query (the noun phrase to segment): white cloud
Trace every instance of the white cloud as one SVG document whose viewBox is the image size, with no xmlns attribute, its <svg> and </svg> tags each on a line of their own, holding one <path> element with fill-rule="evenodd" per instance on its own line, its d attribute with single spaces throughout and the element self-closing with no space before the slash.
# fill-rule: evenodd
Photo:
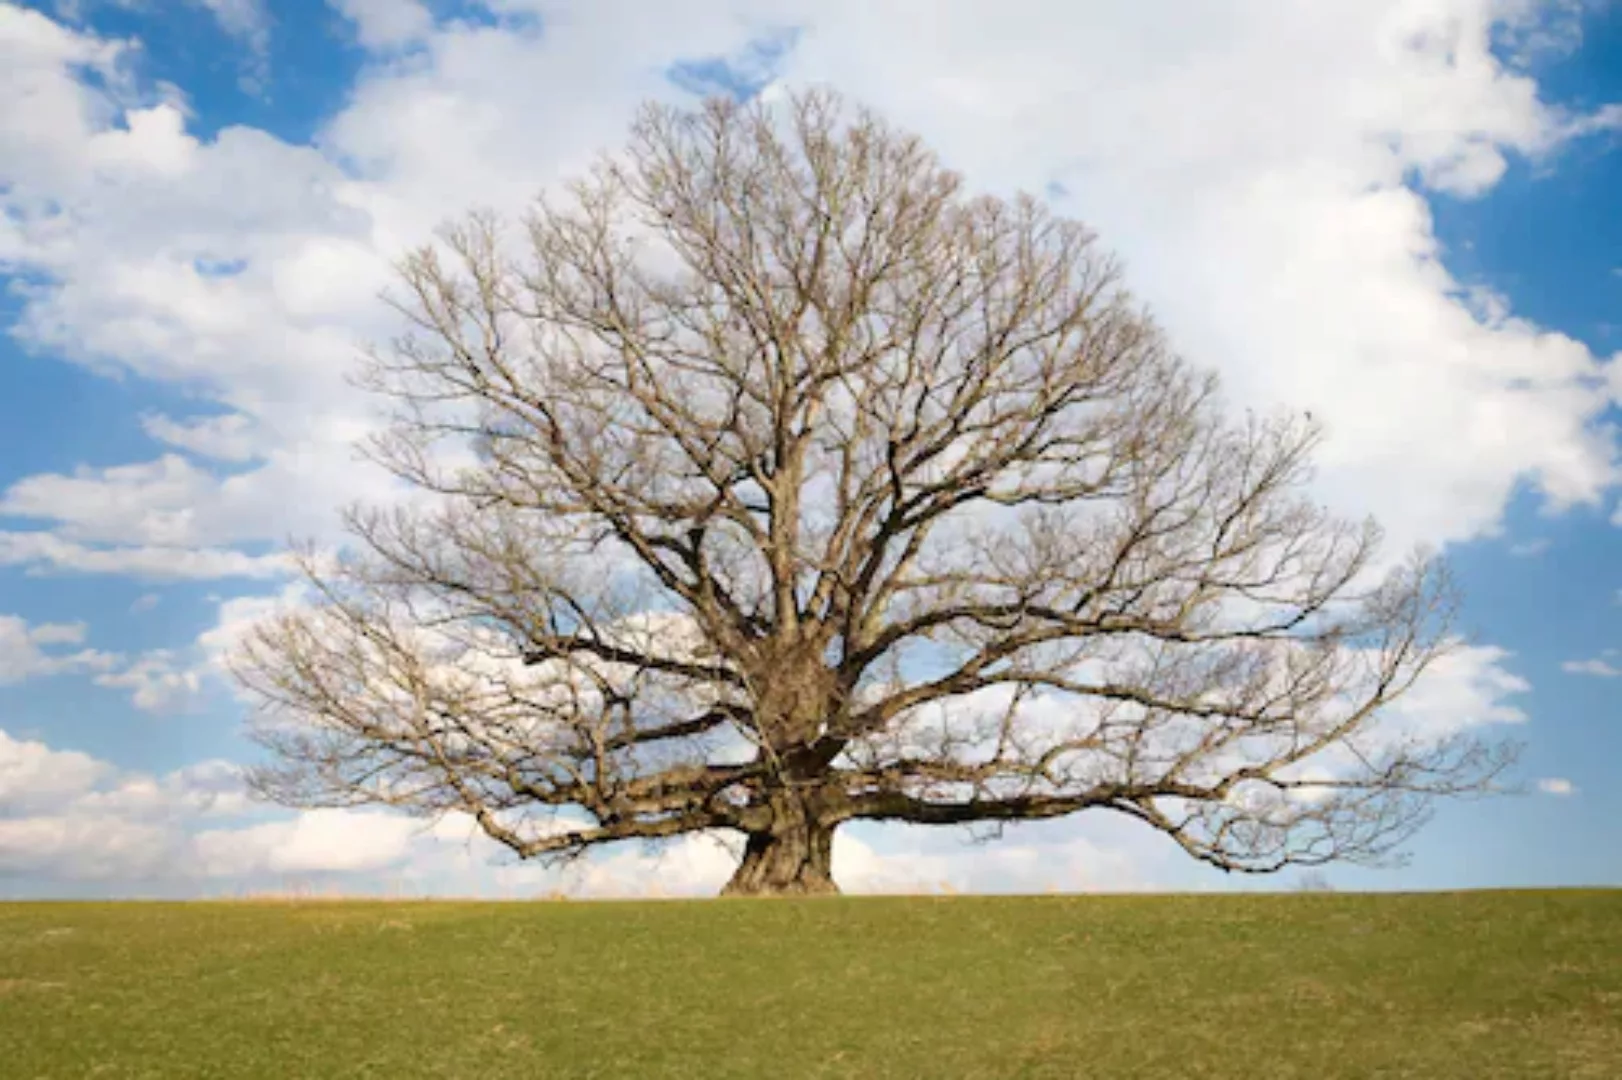
<svg viewBox="0 0 1622 1080">
<path fill-rule="evenodd" d="M 979 843 L 960 830 L 919 827 L 886 827 L 854 835 L 847 831 L 835 839 L 834 874 L 847 891 L 865 893 L 954 891 L 968 893 L 1110 892 L 1213 887 L 1219 878 L 1215 872 L 1192 863 L 1168 841 L 1127 820 L 1097 812 L 1067 822 L 1032 825 L 1010 830 L 1001 838 Z"/>
<path fill-rule="evenodd" d="M 269 18 L 260 0 L 190 0 L 211 13 L 226 33 L 241 39 L 255 49 L 262 51 L 268 42 Z"/>
<path fill-rule="evenodd" d="M 1532 691 L 1531 684 L 1505 666 L 1512 654 L 1496 646 L 1460 646 L 1436 661 L 1420 682 L 1390 707 L 1380 730 L 1432 740 L 1445 738 L 1473 728 L 1491 725 L 1514 725 L 1527 722 L 1528 714 L 1511 700 Z"/>
<path fill-rule="evenodd" d="M 52 522 L 52 534 L 70 543 L 103 545 L 115 543 L 166 548 L 204 548 L 307 533 L 322 526 L 331 510 L 329 500 L 334 494 L 322 481 L 319 463 L 279 449 L 271 452 L 267 464 L 256 472 L 222 478 L 174 453 L 151 461 L 99 469 L 82 467 L 69 474 L 36 474 L 15 482 L 0 498 L 0 516 Z M 193 431 L 186 435 L 168 431 L 199 445 L 208 444 L 216 450 L 230 449 L 228 440 Z M 266 503 L 285 489 L 284 503 Z M 311 498 L 320 512 L 310 513 Z"/>
<path fill-rule="evenodd" d="M 184 713 L 200 704 L 210 683 L 233 687 L 226 664 L 228 655 L 254 624 L 270 615 L 301 603 L 305 587 L 294 582 L 272 596 L 248 595 L 218 601 L 215 621 L 184 649 L 150 649 L 131 659 L 90 649 L 69 653 L 47 653 L 41 646 L 82 643 L 87 629 L 81 624 L 41 624 L 30 627 L 17 616 L 0 616 L 0 685 L 36 676 L 75 672 L 92 674 L 95 685 L 128 692 L 131 704 L 140 711 L 156 714 Z M 132 604 L 132 611 L 147 611 L 158 602 L 155 594 L 147 594 Z"/>
<path fill-rule="evenodd" d="M 1561 664 L 1561 670 L 1567 673 L 1573 674 L 1594 676 L 1604 678 L 1613 678 L 1622 676 L 1622 669 L 1603 659 L 1593 658 L 1594 659 L 1566 661 Z"/>
<path fill-rule="evenodd" d="M 0 807 L 9 813 L 41 806 L 51 806 L 85 792 L 115 771 L 111 765 L 80 752 L 54 750 L 41 742 L 15 739 L 0 729 Z"/>
<path fill-rule="evenodd" d="M 202 874 L 213 877 L 245 877 L 263 873 L 282 874 L 373 872 L 402 862 L 410 853 L 411 839 L 422 830 L 421 823 L 401 816 L 374 812 L 326 810 L 305 812 L 290 820 L 273 822 L 242 828 L 203 831 L 192 838 Z"/>
<path fill-rule="evenodd" d="M 238 81 L 239 88 L 249 94 L 258 95 L 263 93 L 270 75 L 269 52 L 272 24 L 262 0 L 190 0 L 190 2 L 207 10 L 224 33 L 238 40 L 247 51 Z"/>
<path fill-rule="evenodd" d="M 209 679 L 227 681 L 226 656 L 250 626 L 267 615 L 296 604 L 303 594 L 298 584 L 288 586 L 276 597 L 248 596 L 220 601 L 215 622 L 200 633 L 195 642 L 183 650 L 151 649 L 131 659 L 89 647 L 68 651 L 61 646 L 83 645 L 88 631 L 84 624 L 41 623 L 32 625 L 17 615 L 0 615 L 0 686 L 20 683 L 32 678 L 69 674 L 90 675 L 97 686 L 127 691 L 135 708 L 148 713 L 172 713 L 187 710 L 199 701 Z"/>
<path fill-rule="evenodd" d="M 376 295 L 387 274 L 387 254 L 370 243 L 367 213 L 345 202 L 343 172 L 313 149 L 288 146 L 252 128 L 228 128 L 206 144 L 187 133 L 184 103 L 143 98 L 123 75 L 130 46 L 68 31 L 35 13 L 0 6 L 0 93 L 32 103 L 0 119 L 5 215 L 0 215 L 0 268 L 25 269 L 38 276 L 23 291 L 24 313 L 14 332 L 24 343 L 88 365 L 183 384 L 223 408 L 225 415 L 204 419 L 149 416 L 144 423 L 151 436 L 207 458 L 258 465 L 233 476 L 219 475 L 171 454 L 154 461 L 24 479 L 7 494 L 4 513 L 37 515 L 58 543 L 15 532 L 0 539 L 0 561 L 117 574 L 133 568 L 154 576 L 263 575 L 273 569 L 212 548 L 331 530 L 333 507 L 377 488 L 352 451 L 368 420 L 345 373 L 359 343 L 387 321 Z M 105 89 L 77 78 L 84 67 L 94 66 Z M 198 550 L 199 558 L 177 559 L 176 545 Z"/>
<path fill-rule="evenodd" d="M 8 893 L 24 875 L 60 880 L 139 881 L 161 871 L 177 853 L 170 845 L 173 833 L 161 825 L 114 816 L 73 816 L 61 814 L 44 814 L 23 818 L 0 818 L 0 875 L 11 882 Z"/>
<path fill-rule="evenodd" d="M 1568 779 L 1556 777 L 1538 778 L 1536 785 L 1539 791 L 1545 794 L 1560 797 L 1566 797 L 1576 794 L 1578 788 Z"/>
<path fill-rule="evenodd" d="M 1505 21 L 1498 36 L 1508 51 L 1513 64 L 1520 68 L 1559 59 L 1577 50 L 1583 39 L 1582 19 L 1594 10 L 1593 0 L 1508 0 L 1499 6 Z"/>
<path fill-rule="evenodd" d="M 229 817 L 242 814 L 252 808 L 242 787 L 241 768 L 233 763 L 217 759 L 198 762 L 156 777 L 136 772 L 120 772 L 115 783 L 82 794 L 74 803 L 75 809 L 133 816 Z"/>
<path fill-rule="evenodd" d="M 22 682 L 30 678 L 76 672 L 105 671 L 118 663 L 118 656 L 93 649 L 62 653 L 56 646 L 81 644 L 86 630 L 82 624 L 45 624 L 31 626 L 23 618 L 13 615 L 0 615 L 0 686 Z"/>
<path fill-rule="evenodd" d="M 268 74 L 268 52 L 272 22 L 262 0 L 183 0 L 188 4 L 209 14 L 221 32 L 238 41 L 247 51 L 245 71 L 238 84 L 245 92 L 256 93 L 263 89 L 263 80 Z M 81 23 L 99 7 L 113 7 L 148 15 L 162 13 L 166 0 L 56 0 L 53 7 L 58 17 L 66 22 Z"/>
<path fill-rule="evenodd" d="M 180 421 L 158 413 L 142 416 L 142 428 L 154 439 L 208 458 L 232 462 L 249 461 L 258 456 L 257 443 L 250 418 L 238 413 Z"/>
<path fill-rule="evenodd" d="M 156 713 L 180 711 L 190 705 L 202 693 L 204 677 L 214 670 L 205 662 L 184 663 L 183 658 L 168 650 L 151 650 L 133 659 L 91 648 L 64 651 L 59 646 L 83 644 L 88 629 L 82 624 L 40 624 L 31 626 L 17 615 L 0 615 L 0 686 L 20 683 L 32 678 L 68 674 L 89 674 L 96 685 L 129 691 L 132 704 L 139 710 Z"/>
<path fill-rule="evenodd" d="M 97 675 L 94 682 L 105 687 L 129 690 L 132 704 L 141 711 L 153 713 L 170 713 L 182 711 L 195 701 L 202 690 L 202 674 L 199 670 L 177 667 L 173 652 L 155 649 L 120 670 Z"/>
<path fill-rule="evenodd" d="M 175 454 L 151 462 L 103 469 L 81 469 L 71 476 L 45 474 L 24 478 L 0 496 L 0 514 L 12 517 L 55 519 L 60 535 L 75 541 L 133 540 L 139 543 L 174 546 L 199 540 L 193 505 L 202 492 L 213 484 L 214 478 Z"/>
<path fill-rule="evenodd" d="M 83 642 L 87 633 L 87 625 L 81 622 L 67 624 L 41 624 L 33 626 L 29 631 L 28 637 L 37 645 L 68 644 L 79 644 Z"/>
<path fill-rule="evenodd" d="M 36 740 L 19 739 L 0 729 L 0 876 L 14 883 L 28 876 L 50 881 L 102 880 L 108 882 L 130 882 L 185 871 L 189 831 L 200 822 L 239 815 L 249 808 L 240 788 L 239 769 L 225 762 L 204 762 L 160 776 L 124 771 L 82 752 L 56 750 Z"/>
<path fill-rule="evenodd" d="M 201 657 L 221 670 L 228 655 L 237 648 L 245 634 L 264 619 L 299 607 L 308 598 L 308 589 L 300 581 L 284 586 L 277 594 L 234 597 L 221 601 L 218 606 L 215 623 L 198 635 L 196 645 Z"/>
<path fill-rule="evenodd" d="M 223 761 L 204 762 L 160 776 L 122 770 L 83 752 L 57 750 L 40 741 L 17 738 L 0 729 L 0 875 L 15 880 L 27 875 L 53 880 L 132 880 L 170 873 L 183 866 L 188 832 L 200 822 L 239 815 L 249 808 L 241 790 L 239 768 Z"/>
<path fill-rule="evenodd" d="M 359 44 L 369 49 L 388 50 L 421 40 L 433 26 L 433 19 L 425 6 L 415 0 L 330 0 L 331 4 L 353 24 Z"/>
<path fill-rule="evenodd" d="M 1534 558 L 1547 552 L 1552 544 L 1547 538 L 1536 538 L 1523 542 L 1512 544 L 1508 550 L 1510 555 L 1519 558 Z"/>
<path fill-rule="evenodd" d="M 237 550 L 164 546 L 94 546 L 68 541 L 48 531 L 0 532 L 0 566 L 21 566 L 36 572 L 105 573 L 150 580 L 214 579 L 231 577 L 266 578 L 284 575 L 290 566 L 284 554 L 249 555 Z"/>
</svg>

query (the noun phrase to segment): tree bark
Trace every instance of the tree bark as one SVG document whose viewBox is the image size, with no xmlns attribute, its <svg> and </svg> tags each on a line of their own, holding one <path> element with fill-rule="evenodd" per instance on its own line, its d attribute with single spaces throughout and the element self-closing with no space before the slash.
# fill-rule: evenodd
<svg viewBox="0 0 1622 1080">
<path fill-rule="evenodd" d="M 801 821 L 789 826 L 749 834 L 743 858 L 732 878 L 722 890 L 722 896 L 833 895 L 839 892 L 831 874 L 831 852 L 835 827 L 811 821 Z"/>
</svg>

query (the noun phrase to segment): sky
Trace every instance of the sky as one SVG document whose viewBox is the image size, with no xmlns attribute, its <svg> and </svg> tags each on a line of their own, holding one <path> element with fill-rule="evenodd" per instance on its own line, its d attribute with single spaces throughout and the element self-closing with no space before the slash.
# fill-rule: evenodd
<svg viewBox="0 0 1622 1080">
<path fill-rule="evenodd" d="M 1467 643 L 1405 706 L 1429 723 L 1522 743 L 1512 794 L 1442 806 L 1400 868 L 1330 868 L 1320 880 L 1344 890 L 1622 884 L 1622 561 L 1618 442 L 1622 362 L 1622 5 L 1596 0 L 1014 0 L 937 5 L 915 0 L 502 0 L 425 4 L 410 0 L 0 0 L 0 748 L 0 896 L 204 896 L 286 891 L 476 895 L 707 893 L 726 879 L 732 856 L 712 839 L 604 850 L 565 874 L 507 862 L 462 819 L 426 824 L 371 811 L 281 811 L 248 801 L 238 771 L 256 757 L 222 660 L 243 628 L 293 597 L 281 551 L 289 538 L 337 539 L 336 508 L 387 491 L 353 450 L 376 411 L 345 376 L 362 348 L 390 339 L 390 264 L 441 223 L 477 206 L 512 212 L 620 142 L 638 103 L 828 84 L 923 136 L 977 191 L 1040 193 L 1096 230 L 1185 357 L 1222 374 L 1228 399 L 1251 408 L 1309 408 L 1328 428 L 1313 492 L 1340 512 L 1378 517 L 1393 551 L 1426 544 L 1448 555 L 1464 588 Z M 996 891 L 1293 888 L 1301 877 L 1230 881 L 1133 823 L 1089 815 L 1012 829 L 995 843 L 969 843 L 961 832 L 882 825 L 842 830 L 834 870 L 845 889 Z"/>
</svg>

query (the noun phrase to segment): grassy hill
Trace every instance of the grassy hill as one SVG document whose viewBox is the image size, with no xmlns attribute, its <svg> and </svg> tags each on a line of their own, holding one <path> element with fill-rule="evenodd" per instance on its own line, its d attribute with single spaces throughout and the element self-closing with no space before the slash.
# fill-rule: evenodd
<svg viewBox="0 0 1622 1080">
<path fill-rule="evenodd" d="M 1622 1077 L 1622 890 L 1442 894 L 984 898 L 859 898 L 793 901 L 557 903 L 307 902 L 0 904 L 0 1073 L 11 1080 L 39 1077 L 607 1077 L 1270 1077 Z"/>
</svg>

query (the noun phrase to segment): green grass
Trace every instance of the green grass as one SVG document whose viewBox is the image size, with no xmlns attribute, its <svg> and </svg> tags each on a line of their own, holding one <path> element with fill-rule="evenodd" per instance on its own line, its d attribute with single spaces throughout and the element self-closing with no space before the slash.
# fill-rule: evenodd
<svg viewBox="0 0 1622 1080">
<path fill-rule="evenodd" d="M 1467 894 L 984 898 L 877 898 L 782 901 L 567 903 L 312 902 L 0 904 L 0 1075 L 7 1077 L 471 1077 L 1247 1077 L 1622 1077 L 1622 890 Z"/>
</svg>

